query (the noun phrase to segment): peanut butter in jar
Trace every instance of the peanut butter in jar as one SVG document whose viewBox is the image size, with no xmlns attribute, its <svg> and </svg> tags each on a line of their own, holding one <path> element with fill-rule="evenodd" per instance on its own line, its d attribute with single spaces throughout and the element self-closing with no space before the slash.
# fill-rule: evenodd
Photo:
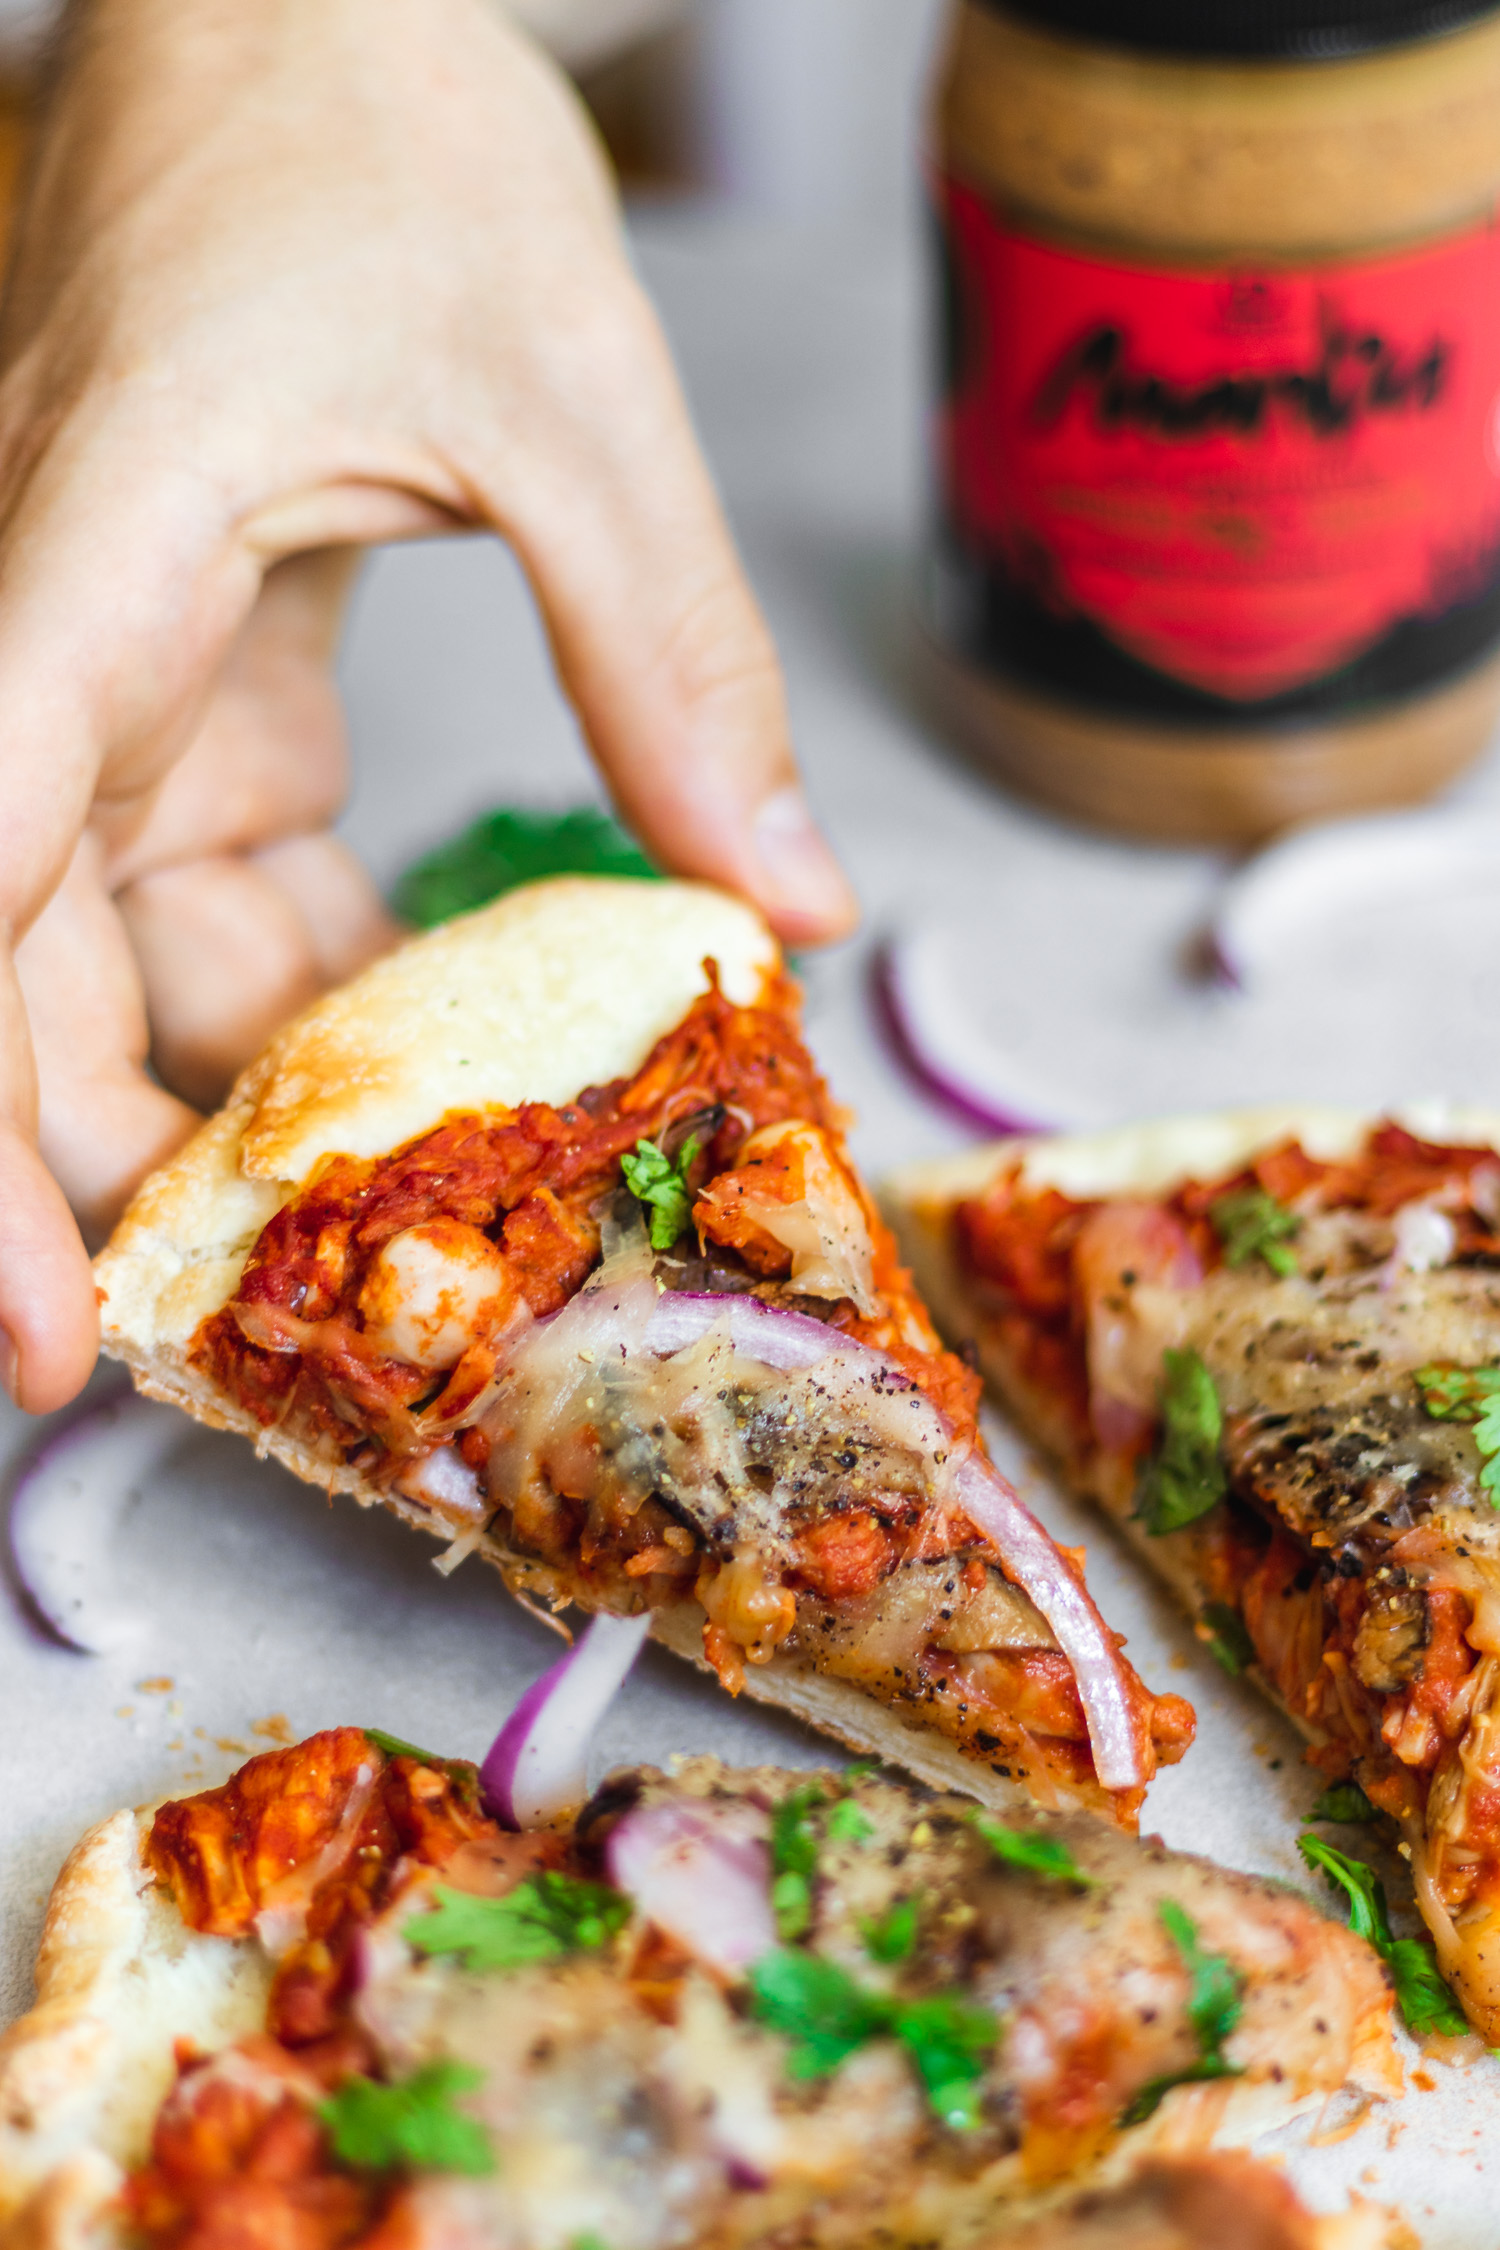
<svg viewBox="0 0 1500 2250">
<path fill-rule="evenodd" d="M 1416 801 L 1449 780 L 1488 740 L 1500 702 L 1500 8 L 1424 0 L 959 0 L 937 88 L 933 167 L 942 249 L 944 367 L 936 421 L 937 517 L 927 586 L 943 700 L 971 746 L 1015 786 L 1064 811 L 1124 831 L 1185 840 L 1249 842 L 1298 820 Z"/>
</svg>

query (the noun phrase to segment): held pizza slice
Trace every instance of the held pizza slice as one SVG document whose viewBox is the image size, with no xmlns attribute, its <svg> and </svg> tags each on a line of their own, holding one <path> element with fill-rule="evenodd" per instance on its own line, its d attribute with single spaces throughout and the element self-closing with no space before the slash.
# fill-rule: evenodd
<svg viewBox="0 0 1500 2250">
<path fill-rule="evenodd" d="M 796 991 L 763 924 L 738 902 L 696 885 L 568 880 L 539 885 L 409 943 L 284 1029 L 193 1143 L 143 1188 L 97 1265 L 106 1351 L 126 1361 L 141 1389 L 238 1431 L 307 1480 L 387 1505 L 461 1555 L 478 1551 L 528 1605 L 650 1615 L 657 1638 L 750 1692 L 943 1785 L 1088 1803 L 1130 1821 L 1157 1761 L 1181 1756 L 1194 1722 L 1182 1699 L 1148 1695 L 1095 1610 L 1081 1578 L 988 1463 L 975 1425 L 977 1379 L 942 1347 L 847 1156 L 840 1118 L 801 1039 Z"/>
<path fill-rule="evenodd" d="M 998 1393 L 1078 1488 L 1101 1503 L 1183 1599 L 1221 1660 L 1249 1670 L 1311 1740 L 1310 1759 L 1398 1823 L 1441 1969 L 1487 2042 L 1500 2040 L 1500 1118 L 1434 1110 L 1397 1120 L 1292 1108 L 1169 1121 L 1092 1135 L 1002 1143 L 891 1181 L 885 1203 L 929 1301 L 952 1339 L 972 1339 Z"/>
<path fill-rule="evenodd" d="M 1136 1842 L 1088 1815 L 996 1817 L 862 1772 L 735 1771 L 710 1758 L 614 1774 L 569 1829 L 506 1833 L 482 1812 L 475 1770 L 345 1726 L 253 1759 L 220 1789 L 106 1821 L 80 1843 L 55 1885 L 38 1964 L 38 2006 L 0 2042 L 0 2220 L 16 2250 L 276 2250 L 560 2250 L 592 2240 L 623 2250 L 883 2243 L 960 2250 L 1028 2218 L 1031 2250 L 1099 2243 L 1242 2244 L 1244 2250 L 1372 2250 L 1387 2237 L 1378 2213 L 1314 2223 L 1281 2183 L 1207 2149 L 1254 2134 L 1346 2086 L 1376 2097 L 1400 2091 L 1386 1984 L 1373 1954 L 1284 1889 Z M 1245 2197 L 1241 2236 L 1198 2225 L 1223 2186 Z M 1082 2178 L 1087 2199 L 1057 2207 Z"/>
</svg>

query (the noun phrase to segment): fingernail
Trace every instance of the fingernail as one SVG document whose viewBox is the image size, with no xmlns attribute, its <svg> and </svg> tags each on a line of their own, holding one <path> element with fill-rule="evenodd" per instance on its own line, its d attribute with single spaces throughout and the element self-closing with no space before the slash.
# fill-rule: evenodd
<svg viewBox="0 0 1500 2250">
<path fill-rule="evenodd" d="M 801 790 L 791 784 L 765 800 L 755 818 L 752 834 L 761 864 L 782 904 L 816 922 L 846 923 L 853 914 L 853 901 L 846 879 L 814 822 Z"/>
</svg>

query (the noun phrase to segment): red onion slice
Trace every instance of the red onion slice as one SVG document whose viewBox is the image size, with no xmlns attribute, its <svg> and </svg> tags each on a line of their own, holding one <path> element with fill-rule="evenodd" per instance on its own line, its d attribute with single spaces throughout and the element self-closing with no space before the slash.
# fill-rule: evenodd
<svg viewBox="0 0 1500 2250">
<path fill-rule="evenodd" d="M 1135 1706 L 1116 1644 L 1095 1605 L 1048 1534 L 997 1470 L 972 1453 L 957 1472 L 956 1491 L 966 1514 L 993 1543 L 1008 1573 L 1019 1583 L 1041 1613 L 1072 1666 L 1086 1718 L 1097 1779 L 1108 1790 L 1143 1787 L 1147 1779 Z"/>
<path fill-rule="evenodd" d="M 58 1637 L 81 1652 L 103 1654 L 127 1646 L 144 1632 L 146 1620 L 121 1606 L 114 1593 L 110 1542 L 130 1500 L 188 1425 L 177 1410 L 128 1392 L 90 1403 L 48 1435 L 20 1477 L 12 1496 L 9 1524 L 11 1550 L 20 1583 L 39 1614 Z"/>
<path fill-rule="evenodd" d="M 917 931 L 886 944 L 875 957 L 873 994 L 878 1022 L 897 1060 L 918 1085 L 962 1123 L 985 1133 L 1010 1136 L 1058 1129 L 1037 1121 L 1049 1104 L 1023 1083 L 1024 1073 L 976 1039 L 973 1025 L 951 992 L 951 981 L 925 932 Z"/>
<path fill-rule="evenodd" d="M 532 1829 L 549 1825 L 582 1807 L 589 1794 L 587 1763 L 593 1736 L 635 1660 L 650 1628 L 650 1614 L 621 1618 L 603 1613 L 594 1616 L 573 1647 L 526 1692 L 495 1740 L 481 1767 L 482 1794 L 489 1810 L 509 1829 Z"/>
<path fill-rule="evenodd" d="M 839 1348 L 851 1349 L 851 1339 L 821 1320 L 766 1304 L 752 1295 L 672 1292 L 660 1296 L 646 1332 L 646 1347 L 664 1357 L 695 1343 L 715 1324 L 725 1324 L 735 1352 L 787 1373 L 811 1369 Z"/>
<path fill-rule="evenodd" d="M 1008 1571 L 1035 1602 L 1073 1666 L 1101 1786 L 1111 1789 L 1142 1787 L 1147 1779 L 1132 1697 L 1121 1657 L 1091 1598 L 1083 1591 L 1052 1540 L 1001 1475 L 978 1455 L 970 1455 L 957 1472 L 954 1488 L 967 1516 L 992 1540 Z M 724 1321 L 737 1350 L 786 1371 L 803 1371 L 834 1357 L 871 1370 L 883 1392 L 915 1392 L 911 1379 L 888 1357 L 830 1325 L 743 1296 L 669 1292 L 658 1299 L 640 1340 L 663 1357 L 688 1346 Z M 640 1346 L 635 1337 L 617 1342 L 603 1328 L 594 1328 L 592 1342 L 625 1355 Z M 494 1760 L 530 1707 L 528 1697 L 490 1754 Z M 490 1791 L 498 1804 L 508 1803 L 508 1783 L 499 1766 Z M 514 1826 L 539 1824 L 553 1813 L 531 1818 L 505 1813 Z M 932 1407 L 933 1425 L 949 1434 L 947 1421 Z M 583 1800 L 580 1793 L 560 1801 L 558 1809 Z M 539 1697 L 548 1684 L 543 1680 L 530 1694 Z M 540 1323 L 530 1339 L 540 1338 L 547 1325 Z M 572 1657 L 555 1669 L 561 1676 Z"/>
<path fill-rule="evenodd" d="M 1140 1787 L 1147 1781 L 1134 1704 L 1119 1652 L 1093 1601 L 1081 1587 L 1053 1541 L 1002 1476 L 978 1454 L 971 1454 L 958 1471 L 955 1489 L 967 1515 L 991 1539 L 1008 1571 L 1033 1599 L 1074 1668 L 1100 1784 L 1112 1790 Z M 828 1325 L 747 1298 L 685 1295 L 662 1297 L 647 1332 L 648 1345 L 660 1351 L 678 1349 L 727 1316 L 736 1348 L 778 1367 L 808 1367 L 836 1353 L 877 1365 L 889 1385 L 911 1389 L 910 1380 L 885 1356 Z"/>
<path fill-rule="evenodd" d="M 642 1914 L 704 1964 L 725 1977 L 736 1977 L 778 1942 L 770 1901 L 771 1875 L 766 1816 L 750 1806 L 679 1802 L 640 1806 L 628 1813 L 610 1834 L 606 1855 L 610 1881 L 632 1898 Z"/>
</svg>

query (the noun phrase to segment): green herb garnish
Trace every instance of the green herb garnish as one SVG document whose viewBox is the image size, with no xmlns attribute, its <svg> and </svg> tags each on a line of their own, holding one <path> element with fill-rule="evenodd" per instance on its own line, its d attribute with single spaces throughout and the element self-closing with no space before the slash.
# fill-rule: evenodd
<svg viewBox="0 0 1500 2250">
<path fill-rule="evenodd" d="M 1431 1940 L 1427 1936 L 1396 1939 L 1392 1933 L 1383 1883 L 1370 1865 L 1341 1852 L 1316 1834 L 1305 1832 L 1298 1838 L 1298 1849 L 1309 1868 L 1318 1870 L 1347 1894 L 1350 1928 L 1373 1947 L 1390 1970 L 1399 2008 L 1410 2031 L 1419 2037 L 1431 2032 L 1455 2036 L 1464 2034 L 1470 2026 L 1439 1971 Z"/>
<path fill-rule="evenodd" d="M 397 914 L 423 929 L 481 906 L 521 884 L 565 874 L 654 878 L 657 872 L 618 823 L 594 807 L 577 807 L 561 812 L 502 807 L 482 817 L 456 837 L 415 861 L 397 880 L 391 898 Z"/>
<path fill-rule="evenodd" d="M 1141 1474 L 1135 1511 L 1150 1535 L 1158 1536 L 1180 1529 L 1210 1511 L 1226 1494 L 1227 1480 L 1219 1449 L 1224 1419 L 1212 1377 L 1201 1357 L 1192 1349 L 1168 1349 L 1163 1354 L 1164 1377 L 1160 1405 L 1163 1428 L 1158 1447 Z"/>
<path fill-rule="evenodd" d="M 852 1843 L 867 1841 L 876 1834 L 875 1824 L 857 1803 L 849 1798 L 843 1798 L 831 1809 L 826 1824 L 826 1834 L 830 1840 Z"/>
<path fill-rule="evenodd" d="M 400 2166 L 481 2175 L 495 2171 L 495 2157 L 481 2122 L 453 2107 L 453 2096 L 479 2086 L 485 2074 L 477 2068 L 442 2059 L 426 2064 L 405 2080 L 385 2085 L 362 2076 L 351 2077 L 317 2108 L 336 2156 L 346 2164 L 380 2171 Z"/>
<path fill-rule="evenodd" d="M 1380 1817 L 1379 1811 L 1358 1784 L 1352 1781 L 1332 1783 L 1320 1793 L 1312 1808 L 1310 1817 L 1315 1820 L 1352 1824 L 1373 1822 Z"/>
<path fill-rule="evenodd" d="M 644 1139 L 637 1142 L 635 1151 L 622 1157 L 622 1169 L 629 1192 L 650 1210 L 650 1243 L 655 1251 L 669 1250 L 689 1224 L 693 1197 L 685 1176 L 701 1144 L 696 1134 L 688 1138 L 675 1161 L 667 1158 L 654 1142 Z"/>
<path fill-rule="evenodd" d="M 479 1779 L 477 1768 L 470 1762 L 445 1758 L 379 1729 L 366 1727 L 361 1730 L 368 1741 L 388 1758 L 405 1756 L 445 1774 L 464 1802 L 471 1805 L 478 1805 Z"/>
<path fill-rule="evenodd" d="M 1414 1378 L 1422 1394 L 1422 1402 L 1429 1417 L 1472 1424 L 1476 1446 L 1485 1465 L 1480 1471 L 1479 1486 L 1489 1495 L 1492 1506 L 1500 1507 L 1500 1367 L 1485 1367 L 1469 1370 L 1431 1366 L 1416 1371 Z"/>
<path fill-rule="evenodd" d="M 895 1965 L 910 1957 L 915 1944 L 921 1900 L 912 1898 L 896 1902 L 880 1919 L 862 1918 L 859 1925 L 865 1949 L 872 1959 L 884 1965 Z"/>
<path fill-rule="evenodd" d="M 402 1935 L 415 1950 L 427 1955 L 452 1955 L 469 1971 L 504 1971 L 604 1946 L 627 1922 L 632 1910 L 628 1897 L 606 1885 L 584 1881 L 556 1871 L 545 1871 L 523 1881 L 502 1897 L 482 1897 L 435 1885 L 436 1909 L 405 1923 Z"/>
<path fill-rule="evenodd" d="M 905 2046 L 935 2113 L 955 2130 L 968 2130 L 978 2122 L 978 2086 L 999 2032 L 995 2016 L 950 1993 L 907 2002 L 866 1988 L 840 1966 L 815 1954 L 777 1949 L 761 1957 L 749 1971 L 756 2018 L 791 2041 L 787 2070 L 794 2079 L 827 2076 L 858 2049 L 877 2037 L 893 2037 Z"/>
<path fill-rule="evenodd" d="M 1225 1955 L 1204 1951 L 1193 1919 L 1176 1901 L 1164 1900 L 1159 1905 L 1159 1918 L 1176 1946 L 1191 1979 L 1186 2014 L 1199 2044 L 1199 2059 L 1189 2069 L 1148 2082 L 1123 2111 L 1122 2124 L 1139 2124 L 1154 2114 L 1164 2096 L 1176 2086 L 1242 2075 L 1240 2067 L 1229 2062 L 1222 2052 L 1223 2043 L 1234 2030 L 1242 2015 L 1244 1979 Z"/>
<path fill-rule="evenodd" d="M 1276 1275 L 1284 1277 L 1297 1273 L 1296 1260 L 1284 1245 L 1301 1230 L 1301 1219 L 1259 1186 L 1232 1191 L 1214 1200 L 1208 1214 L 1223 1246 L 1226 1265 L 1241 1268 L 1258 1255 Z"/>
<path fill-rule="evenodd" d="M 1228 1604 L 1208 1602 L 1200 1612 L 1200 1624 L 1205 1630 L 1203 1637 L 1211 1654 L 1231 1676 L 1238 1676 L 1257 1659 L 1254 1644 L 1240 1612 Z"/>
<path fill-rule="evenodd" d="M 771 1822 L 770 1847 L 772 1870 L 771 1902 L 779 1935 L 787 1943 L 801 1937 L 812 1924 L 813 1882 L 817 1871 L 819 1839 L 813 1816 L 825 1803 L 823 1791 L 814 1783 L 795 1789 L 775 1807 Z"/>
<path fill-rule="evenodd" d="M 1065 1883 L 1081 1889 L 1102 1887 L 1100 1879 L 1079 1867 L 1069 1846 L 1040 1828 L 1012 1828 L 977 1810 L 968 1813 L 970 1824 L 995 1855 L 1006 1864 L 1049 1881 Z"/>
</svg>

